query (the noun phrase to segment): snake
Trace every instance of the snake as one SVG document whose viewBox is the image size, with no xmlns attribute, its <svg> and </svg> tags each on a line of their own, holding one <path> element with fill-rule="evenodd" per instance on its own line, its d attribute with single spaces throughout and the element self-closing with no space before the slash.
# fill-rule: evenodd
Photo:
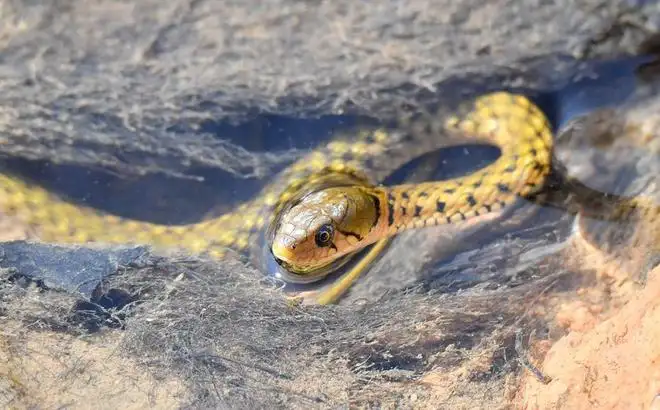
<svg viewBox="0 0 660 410">
<path fill-rule="evenodd" d="M 460 222 L 503 209 L 519 198 L 529 197 L 542 190 L 552 169 L 553 130 L 543 111 L 526 96 L 505 91 L 498 91 L 472 98 L 448 113 L 431 112 L 415 115 L 402 115 L 391 125 L 360 128 L 339 133 L 328 142 L 302 156 L 279 173 L 252 199 L 237 205 L 232 211 L 194 223 L 182 225 L 165 225 L 124 218 L 66 200 L 29 181 L 7 173 L 0 174 L 0 212 L 23 223 L 35 238 L 42 242 L 69 244 L 101 243 L 110 245 L 144 244 L 159 248 L 178 248 L 190 253 L 220 260 L 232 252 L 265 269 L 264 257 L 272 257 L 280 268 L 279 273 L 285 283 L 315 283 L 339 268 L 358 252 L 372 245 L 381 252 L 386 241 L 403 231 Z M 450 179 L 386 186 L 381 183 L 391 173 L 412 159 L 439 148 L 467 142 L 490 144 L 500 149 L 500 155 L 494 162 L 470 174 Z M 343 291 L 335 290 L 320 303 L 333 303 Z M 362 263 L 352 269 L 363 270 L 366 264 Z M 351 283 L 357 275 L 354 271 L 350 276 Z"/>
</svg>

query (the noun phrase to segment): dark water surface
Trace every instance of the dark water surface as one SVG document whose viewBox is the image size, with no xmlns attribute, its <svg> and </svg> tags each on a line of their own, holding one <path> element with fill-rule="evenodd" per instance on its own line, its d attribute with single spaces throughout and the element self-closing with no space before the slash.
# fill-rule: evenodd
<svg viewBox="0 0 660 410">
<path fill-rule="evenodd" d="M 283 168 L 286 164 L 270 169 L 260 178 L 231 175 L 224 171 L 213 169 L 190 169 L 189 174 L 200 177 L 196 180 L 182 179 L 155 174 L 129 180 L 103 171 L 40 162 L 8 160 L 9 168 L 71 200 L 126 217 L 161 223 L 178 224 L 196 221 L 211 210 L 219 212 L 256 195 L 272 174 Z M 262 113 L 253 115 L 249 121 L 238 124 L 207 122 L 199 132 L 208 132 L 252 152 L 277 154 L 297 150 L 302 153 L 332 139 L 333 134 L 362 125 L 377 125 L 380 120 L 347 110 L 347 114 L 310 118 L 296 118 Z M 647 58 L 633 58 L 623 60 L 585 63 L 585 68 L 572 78 L 565 79 L 552 90 L 512 89 L 530 96 L 546 112 L 557 131 L 573 118 L 599 108 L 615 106 L 626 99 L 635 89 L 636 81 L 635 69 Z M 482 167 L 497 158 L 499 150 L 493 147 L 468 145 L 443 149 L 412 161 L 385 180 L 386 184 L 401 182 L 415 175 L 420 166 L 432 160 L 436 167 L 430 171 L 430 178 L 442 179 L 462 175 Z M 497 260 L 486 261 L 463 254 L 434 265 L 426 274 L 424 281 L 429 288 L 454 290 L 498 275 L 501 267 Z M 533 221 L 534 230 L 521 230 L 514 236 L 508 236 L 511 241 L 524 241 L 525 236 L 544 239 L 541 244 L 547 247 L 557 243 L 569 232 L 558 235 L 553 224 L 561 215 L 554 209 Z M 419 93 L 424 104 L 453 103 L 442 99 L 460 98 L 462 94 L 471 95 L 498 89 L 496 78 L 489 89 L 472 89 L 468 80 L 459 80 L 440 85 L 435 100 L 425 92 Z M 474 238 L 475 252 L 481 247 L 493 246 L 493 240 L 502 236 L 501 231 L 491 235 Z"/>
</svg>

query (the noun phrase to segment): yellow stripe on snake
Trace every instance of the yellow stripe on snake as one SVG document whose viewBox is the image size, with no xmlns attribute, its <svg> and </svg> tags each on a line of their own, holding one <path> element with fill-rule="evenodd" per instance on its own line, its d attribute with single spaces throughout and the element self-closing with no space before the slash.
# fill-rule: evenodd
<svg viewBox="0 0 660 410">
<path fill-rule="evenodd" d="M 8 175 L 0 175 L 0 211 L 26 223 L 41 241 L 59 243 L 146 244 L 163 248 L 178 247 L 192 253 L 221 259 L 229 248 L 260 262 L 268 249 L 285 271 L 284 281 L 304 283 L 317 281 L 346 262 L 349 257 L 367 246 L 387 239 L 404 230 L 462 221 L 506 207 L 518 198 L 538 193 L 551 171 L 553 138 L 549 123 L 542 111 L 524 96 L 498 92 L 476 98 L 451 115 L 441 118 L 431 115 L 401 119 L 396 127 L 359 131 L 355 134 L 339 136 L 328 144 L 309 153 L 283 171 L 254 199 L 219 217 L 188 225 L 168 226 L 124 219 L 61 200 L 45 190 Z M 386 176 L 413 158 L 444 146 L 468 142 L 481 142 L 495 145 L 501 149 L 501 156 L 490 165 L 467 176 L 447 180 L 385 187 L 378 185 Z M 330 296 L 322 297 L 320 303 L 333 302 L 340 292 L 335 289 Z"/>
</svg>

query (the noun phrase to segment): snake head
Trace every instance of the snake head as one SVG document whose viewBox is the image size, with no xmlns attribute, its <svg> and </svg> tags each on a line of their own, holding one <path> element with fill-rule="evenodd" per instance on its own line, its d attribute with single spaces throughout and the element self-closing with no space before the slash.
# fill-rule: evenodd
<svg viewBox="0 0 660 410">
<path fill-rule="evenodd" d="M 275 225 L 271 251 L 277 262 L 296 278 L 298 282 L 312 282 L 320 279 L 344 263 L 357 251 L 374 242 L 374 233 L 380 218 L 380 201 L 375 193 L 370 189 L 356 186 L 328 188 L 306 195 L 287 209 L 283 210 Z"/>
</svg>

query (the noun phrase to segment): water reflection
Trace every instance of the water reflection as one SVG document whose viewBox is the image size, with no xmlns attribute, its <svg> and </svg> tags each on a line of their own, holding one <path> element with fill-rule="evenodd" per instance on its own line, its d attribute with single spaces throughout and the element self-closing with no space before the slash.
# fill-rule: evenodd
<svg viewBox="0 0 660 410">
<path fill-rule="evenodd" d="M 199 168 L 189 169 L 188 174 L 197 178 L 183 179 L 160 175 L 149 175 L 128 180 L 99 170 L 81 169 L 74 166 L 55 166 L 46 162 L 7 161 L 12 169 L 65 197 L 125 217 L 170 224 L 190 223 L 199 220 L 205 215 L 222 213 L 235 204 L 254 196 L 272 175 L 288 164 L 283 163 L 269 169 L 261 177 L 241 178 L 217 169 Z M 509 285 L 514 284 L 535 259 L 529 256 L 544 254 L 534 249 L 556 249 L 571 233 L 570 218 L 556 209 L 545 209 L 541 212 L 529 213 L 529 219 L 514 226 L 498 223 L 496 229 L 475 229 L 467 235 L 455 234 L 448 239 L 453 243 L 465 244 L 467 251 L 444 255 L 433 255 L 440 261 L 435 264 L 399 266 L 386 259 L 375 271 L 386 269 L 406 278 L 389 278 L 394 288 L 419 285 L 418 278 L 426 289 L 452 292 L 479 284 L 498 287 L 505 278 Z M 304 151 L 328 141 L 337 133 L 362 125 L 368 126 L 378 123 L 376 119 L 349 113 L 304 119 L 278 115 L 258 114 L 239 124 L 208 121 L 201 126 L 200 133 L 211 133 L 256 154 L 285 152 L 295 149 Z M 546 111 L 558 130 L 572 118 L 598 108 L 618 105 L 634 92 L 636 84 L 635 70 L 646 58 L 632 58 L 623 60 L 586 64 L 573 78 L 565 79 L 555 88 L 540 91 L 527 89 L 513 90 L 527 93 Z M 492 147 L 462 146 L 431 153 L 410 163 L 393 174 L 385 183 L 395 183 L 416 178 L 422 174 L 429 178 L 443 179 L 467 173 L 497 158 L 498 150 Z M 439 87 L 439 95 L 451 95 L 450 91 L 465 84 L 450 82 Z M 427 241 L 424 246 L 446 248 L 447 238 Z M 384 274 L 373 274 L 365 283 L 369 293 L 374 280 L 382 281 Z M 502 271 L 512 271 L 503 276 Z M 354 295 L 363 295 L 359 290 Z"/>
</svg>

